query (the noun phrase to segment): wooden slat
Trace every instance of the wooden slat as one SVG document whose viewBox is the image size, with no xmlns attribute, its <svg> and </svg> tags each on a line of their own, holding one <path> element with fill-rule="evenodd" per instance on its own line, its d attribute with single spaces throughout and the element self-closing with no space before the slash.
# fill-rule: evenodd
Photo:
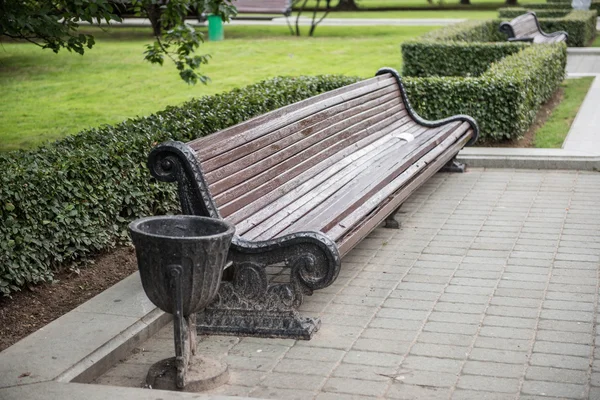
<svg viewBox="0 0 600 400">
<path fill-rule="evenodd" d="M 347 147 L 325 159 L 319 163 L 315 163 L 309 169 L 293 178 L 281 181 L 280 186 L 267 184 L 223 206 L 219 210 L 222 215 L 235 224 L 240 222 L 266 207 L 272 207 L 271 203 L 294 190 L 302 184 L 310 180 L 316 175 L 325 170 L 332 167 L 346 157 L 350 157 L 358 151 L 368 146 L 389 133 L 410 123 L 414 124 L 414 121 L 404 111 L 398 115 L 394 116 L 394 121 L 386 126 L 380 126 L 379 130 L 375 131 L 361 139 L 351 146 Z"/>
<path fill-rule="evenodd" d="M 366 171 L 372 171 L 374 166 L 383 159 L 397 157 L 402 143 L 407 142 L 394 136 L 387 135 L 378 141 L 376 146 L 371 145 L 371 151 L 347 165 L 341 172 L 328 178 L 324 184 L 305 192 L 303 196 L 296 198 L 293 203 L 287 205 L 280 212 L 244 234 L 244 238 L 260 240 L 271 238 L 298 220 L 304 218 L 306 214 L 315 209 L 324 201 L 339 193 L 345 193 L 344 189 L 349 186 L 356 186 L 355 180 Z M 275 208 L 270 205 L 269 209 Z"/>
<path fill-rule="evenodd" d="M 440 169 L 460 151 L 470 139 L 471 135 L 466 135 L 457 142 L 451 143 L 452 138 L 447 139 L 440 147 L 423 159 L 423 162 L 412 166 L 408 169 L 383 191 L 362 208 L 357 210 L 338 225 L 341 232 L 348 232 L 347 228 L 341 225 L 347 224 L 357 227 L 352 231 L 341 238 L 338 231 L 332 230 L 327 235 L 338 236 L 336 240 L 341 257 L 345 256 L 350 250 L 370 232 L 374 229 L 428 179 Z M 377 207 L 374 212 L 368 213 L 369 207 Z M 393 191 L 394 187 L 399 189 Z"/>
<path fill-rule="evenodd" d="M 300 154 L 293 156 L 260 174 L 253 177 L 232 188 L 230 188 L 223 192 L 225 185 L 221 186 L 211 185 L 210 189 L 216 201 L 219 206 L 231 201 L 261 186 L 262 184 L 273 181 L 283 176 L 293 177 L 308 169 L 313 165 L 321 161 L 344 148 L 349 146 L 356 142 L 365 135 L 373 133 L 373 126 L 389 125 L 391 118 L 396 118 L 400 111 L 400 107 L 393 107 L 380 114 L 362 121 L 339 132 L 310 147 Z"/>
<path fill-rule="evenodd" d="M 397 87 L 389 86 L 369 93 L 362 97 L 345 102 L 333 107 L 325 109 L 315 114 L 268 133 L 254 140 L 252 140 L 202 163 L 203 169 L 206 173 L 211 174 L 216 168 L 219 172 L 222 166 L 228 165 L 240 159 L 272 144 L 279 142 L 284 139 L 289 140 L 291 135 L 296 133 L 301 130 L 310 128 L 333 116 L 338 115 L 363 104 L 367 103 L 371 105 L 376 105 L 372 101 L 384 102 L 389 100 L 389 96 L 395 94 L 400 99 L 399 89 Z M 216 180 L 222 179 L 224 176 L 217 176 Z M 212 179 L 211 175 L 206 178 Z"/>
<path fill-rule="evenodd" d="M 256 159 L 244 160 L 244 164 L 248 164 L 246 168 L 226 169 L 229 173 L 225 178 L 219 181 L 210 183 L 212 193 L 217 196 L 221 193 L 232 188 L 243 182 L 252 182 L 254 178 L 258 182 L 257 186 L 265 181 L 266 177 L 261 178 L 262 174 L 281 165 L 292 165 L 294 158 L 298 161 L 351 136 L 353 132 L 366 128 L 371 123 L 377 123 L 394 113 L 402 110 L 394 100 L 395 106 L 391 102 L 385 103 L 344 119 L 333 117 L 330 124 L 328 120 L 319 125 L 319 131 L 313 133 L 302 131 L 298 132 L 304 137 L 291 145 L 277 151 L 277 143 L 274 149 L 268 148 L 264 153 L 259 151 Z M 259 157 L 264 157 L 265 152 L 272 153 L 261 159 Z"/>
<path fill-rule="evenodd" d="M 230 159 L 227 164 L 206 174 L 207 181 L 212 185 L 218 185 L 225 179 L 225 187 L 231 186 L 237 183 L 234 176 L 241 173 L 248 176 L 253 176 L 276 164 L 329 135 L 359 122 L 363 119 L 382 113 L 393 106 L 397 106 L 401 104 L 397 93 L 391 93 L 383 94 L 379 97 L 366 102 L 353 104 L 353 108 L 348 107 L 336 109 L 330 109 L 320 115 L 315 116 L 314 121 L 307 121 L 303 120 L 242 146 L 246 148 L 240 150 L 248 154 L 234 161 L 230 160 L 237 156 L 228 152 L 226 159 Z M 206 163 L 202 163 L 204 171 L 210 171 L 210 167 L 205 167 Z M 251 171 L 244 173 L 244 169 L 251 167 Z M 211 161 L 218 159 L 214 157 Z"/>
<path fill-rule="evenodd" d="M 322 94 L 289 106 L 284 107 L 200 139 L 191 142 L 187 144 L 194 149 L 203 163 L 220 154 L 232 149 L 272 131 L 282 128 L 290 123 L 307 117 L 317 112 L 355 98 L 360 97 L 375 90 L 396 84 L 394 79 L 389 76 L 377 77 Z"/>
<path fill-rule="evenodd" d="M 361 179 L 353 183 L 349 191 L 340 192 L 338 196 L 334 196 L 314 209 L 298 222 L 281 231 L 280 236 L 291 232 L 316 230 L 326 232 L 339 221 L 352 212 L 365 200 L 395 179 L 400 174 L 447 137 L 458 127 L 458 122 L 438 128 L 439 132 L 432 131 L 404 145 L 402 153 L 381 162 L 379 165 L 372 167 L 362 175 Z"/>
</svg>

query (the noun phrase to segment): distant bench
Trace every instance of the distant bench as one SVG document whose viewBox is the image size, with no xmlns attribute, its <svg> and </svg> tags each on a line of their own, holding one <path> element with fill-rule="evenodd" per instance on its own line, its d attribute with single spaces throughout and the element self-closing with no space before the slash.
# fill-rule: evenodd
<svg viewBox="0 0 600 400">
<path fill-rule="evenodd" d="M 232 3 L 236 8 L 238 13 L 247 14 L 281 14 L 285 16 L 290 16 L 292 11 L 292 0 L 236 0 Z"/>
<path fill-rule="evenodd" d="M 453 159 L 464 146 L 477 140 L 478 128 L 473 118 L 460 115 L 437 121 L 424 121 L 411 109 L 397 71 L 382 68 L 375 77 L 304 100 L 188 143 L 166 142 L 156 147 L 150 154 L 148 164 L 153 176 L 161 181 L 178 182 L 180 200 L 183 213 L 224 219 L 234 224 L 236 231 L 229 253 L 229 265 L 217 299 L 198 319 L 199 332 L 206 333 L 300 338 L 309 339 L 319 325 L 319 320 L 301 317 L 296 310 L 305 295 L 332 284 L 338 275 L 342 258 L 367 235 L 397 210 L 405 199 L 440 169 L 463 170 Z"/>
<path fill-rule="evenodd" d="M 500 26 L 500 31 L 508 35 L 508 41 L 523 41 L 535 43 L 547 43 L 566 42 L 568 38 L 567 32 L 559 31 L 549 34 L 546 33 L 541 30 L 536 14 L 533 12 L 529 12 L 515 18 L 509 22 L 503 22 Z"/>
</svg>

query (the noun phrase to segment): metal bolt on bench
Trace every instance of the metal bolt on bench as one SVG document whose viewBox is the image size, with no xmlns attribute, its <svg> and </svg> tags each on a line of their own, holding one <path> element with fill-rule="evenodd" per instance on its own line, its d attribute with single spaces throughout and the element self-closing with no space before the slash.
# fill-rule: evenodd
<svg viewBox="0 0 600 400">
<path fill-rule="evenodd" d="M 147 386 L 155 389 L 195 391 L 207 390 L 225 384 L 228 379 L 228 369 L 226 364 L 219 361 L 196 355 L 196 313 L 203 310 L 217 294 L 235 227 L 226 221 L 197 216 L 159 216 L 139 219 L 129 224 L 129 230 L 136 249 L 139 270 L 144 290 L 151 301 L 162 310 L 174 314 L 174 339 L 176 356 L 158 362 L 151 367 L 146 380 Z"/>
</svg>

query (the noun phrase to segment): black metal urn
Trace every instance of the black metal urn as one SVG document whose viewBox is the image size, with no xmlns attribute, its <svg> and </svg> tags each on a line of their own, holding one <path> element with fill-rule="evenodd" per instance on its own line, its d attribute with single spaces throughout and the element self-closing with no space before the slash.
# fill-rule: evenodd
<svg viewBox="0 0 600 400">
<path fill-rule="evenodd" d="M 151 368 L 147 378 L 147 385 L 155 388 L 194 391 L 204 390 L 217 386 L 227 380 L 227 366 L 219 362 L 201 357 L 191 358 L 196 349 L 196 337 L 195 314 L 205 308 L 217 294 L 231 241 L 235 230 L 232 225 L 222 220 L 197 216 L 178 215 L 180 216 L 160 216 L 143 218 L 132 222 L 129 226 L 129 231 L 136 249 L 137 260 L 143 287 L 150 300 L 163 311 L 174 315 L 174 336 L 176 357 L 160 361 Z"/>
</svg>

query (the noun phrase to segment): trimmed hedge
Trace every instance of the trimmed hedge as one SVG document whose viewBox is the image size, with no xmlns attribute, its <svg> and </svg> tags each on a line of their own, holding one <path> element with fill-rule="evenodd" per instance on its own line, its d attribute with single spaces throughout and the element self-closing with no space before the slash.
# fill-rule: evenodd
<svg viewBox="0 0 600 400">
<path fill-rule="evenodd" d="M 418 41 L 452 41 L 475 42 L 483 42 L 506 41 L 505 35 L 498 31 L 500 21 L 496 20 L 484 20 L 480 21 L 474 20 L 470 20 L 457 24 L 453 24 L 430 32 L 420 37 Z"/>
<path fill-rule="evenodd" d="M 497 140 L 516 138 L 523 134 L 532 123 L 539 108 L 552 94 L 558 87 L 564 78 L 566 62 L 566 46 L 562 43 L 538 46 L 529 46 L 517 53 L 511 55 L 494 64 L 483 74 L 477 77 L 405 77 L 404 82 L 412 105 L 421 116 L 430 119 L 438 119 L 457 114 L 466 114 L 472 116 L 479 123 L 482 140 Z"/>
<path fill-rule="evenodd" d="M 27 284 L 51 280 L 55 270 L 81 258 L 109 248 L 119 242 L 128 240 L 126 228 L 129 221 L 146 215 L 173 213 L 178 209 L 175 186 L 158 183 L 151 178 L 146 166 L 146 156 L 153 146 L 167 139 L 186 141 L 209 134 L 261 114 L 324 92 L 356 82 L 359 78 L 338 76 L 320 76 L 316 77 L 276 78 L 223 94 L 200 98 L 146 117 L 131 119 L 117 125 L 88 130 L 35 150 L 0 154 L 0 221 L 0 292 L 6 296 Z"/>
<path fill-rule="evenodd" d="M 559 1 L 548 1 L 548 3 L 534 3 L 526 4 L 527 8 L 534 9 L 532 10 L 541 9 L 572 9 L 571 1 L 565 1 L 567 2 Z M 596 10 L 600 15 L 600 0 L 593 0 L 590 5 L 590 10 Z"/>
<path fill-rule="evenodd" d="M 417 76 L 421 77 L 432 76 L 478 76 L 484 73 L 489 68 L 491 64 L 519 51 L 528 46 L 528 44 L 520 43 L 499 42 L 495 43 L 473 42 L 444 41 L 440 42 L 430 41 L 422 42 L 404 42 L 401 47 L 403 59 L 402 71 L 404 76 Z"/>
<path fill-rule="evenodd" d="M 544 18 L 539 20 L 540 26 L 542 30 L 549 33 L 557 31 L 567 31 L 569 36 L 567 42 L 567 46 L 578 47 L 584 47 L 595 38 L 596 34 L 597 12 L 595 11 L 573 11 L 563 18 Z"/>
<path fill-rule="evenodd" d="M 507 19 L 511 20 L 529 11 L 534 11 L 538 18 L 561 18 L 566 16 L 571 10 L 567 9 L 558 9 L 536 10 L 530 10 L 523 8 L 500 8 L 498 11 L 498 17 L 503 19 Z"/>
</svg>

